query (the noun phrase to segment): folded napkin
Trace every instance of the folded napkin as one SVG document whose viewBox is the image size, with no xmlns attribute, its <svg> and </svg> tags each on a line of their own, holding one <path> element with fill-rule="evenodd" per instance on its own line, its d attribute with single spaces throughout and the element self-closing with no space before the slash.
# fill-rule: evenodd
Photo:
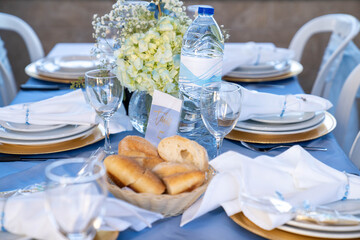
<svg viewBox="0 0 360 240">
<path fill-rule="evenodd" d="M 64 240 L 64 238 L 58 231 L 56 227 L 52 224 L 52 220 L 46 210 L 45 196 L 45 192 L 39 192 L 26 195 L 18 196 L 9 198 L 5 201 L 0 201 L 0 208 L 2 211 L 1 231 L 7 231 L 16 234 L 26 235 L 27 236 L 38 239 L 43 239 Z M 161 214 L 151 212 L 134 206 L 121 200 L 112 198 L 107 198 L 105 202 L 106 211 L 105 212 L 100 230 L 111 231 L 122 231 L 130 227 L 136 231 L 140 231 L 146 227 L 151 227 L 152 223 L 162 218 Z"/>
<path fill-rule="evenodd" d="M 82 90 L 79 89 L 63 95 L 54 97 L 37 102 L 12 105 L 0 108 L 0 120 L 18 123 L 26 123 L 38 125 L 67 124 L 73 124 L 86 125 L 95 124 L 101 122 L 93 108 L 85 100 Z M 126 116 L 125 109 L 122 107 L 114 117 L 110 121 L 110 132 L 115 133 L 126 130 L 131 130 L 132 128 L 128 117 Z"/>
<path fill-rule="evenodd" d="M 275 157 L 271 157 L 263 155 L 253 159 L 235 152 L 227 152 L 214 159 L 210 163 L 218 172 L 211 181 L 203 197 L 183 213 L 181 221 L 181 226 L 206 213 L 222 205 L 228 216 L 242 211 L 247 218 L 263 229 L 270 230 L 287 222 L 294 217 L 293 209 L 301 209 L 304 203 L 314 206 L 325 204 L 345 198 L 351 199 L 360 198 L 360 177 L 344 173 L 327 166 L 313 157 L 306 151 L 298 145 Z M 282 207 L 282 211 L 273 211 Z M 293 206 L 290 210 L 287 205 Z"/>
<path fill-rule="evenodd" d="M 288 112 L 309 112 L 324 111 L 332 107 L 332 104 L 327 100 L 323 98 L 316 96 L 307 94 L 285 95 L 279 95 L 248 90 L 246 88 L 242 88 L 242 106 L 239 121 L 246 120 L 258 116 L 270 115 L 274 115 L 278 114 L 279 116 Z"/>
<path fill-rule="evenodd" d="M 274 44 L 270 43 L 259 43 L 250 42 L 246 43 L 229 43 L 225 44 L 224 53 L 222 74 L 223 76 L 240 66 L 251 66 L 262 65 L 271 62 L 282 62 L 291 60 L 294 56 L 294 52 L 292 50 L 281 48 L 277 48 Z"/>
</svg>

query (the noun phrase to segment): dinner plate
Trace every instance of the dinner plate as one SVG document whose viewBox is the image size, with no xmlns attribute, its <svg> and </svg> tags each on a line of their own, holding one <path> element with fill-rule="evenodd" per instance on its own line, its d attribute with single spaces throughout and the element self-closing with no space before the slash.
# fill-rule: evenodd
<svg viewBox="0 0 360 240">
<path fill-rule="evenodd" d="M 62 141 L 57 143 L 38 145 L 30 145 L 10 144 L 0 143 L 0 153 L 12 154 L 23 155 L 31 155 L 42 154 L 53 153 L 71 150 L 83 147 L 97 142 L 105 138 L 103 126 L 99 125 L 93 129 L 87 134 L 83 136 L 73 139 L 66 141 Z"/>
<path fill-rule="evenodd" d="M 321 137 L 331 132 L 336 126 L 336 121 L 334 117 L 329 113 L 325 111 L 325 117 L 322 123 L 314 129 L 312 130 L 294 134 L 260 134 L 250 133 L 234 129 L 227 135 L 224 137 L 231 140 L 242 141 L 254 143 L 272 144 L 289 143 L 293 143 L 311 140 Z"/>
<path fill-rule="evenodd" d="M 0 139 L 18 140 L 22 141 L 26 140 L 29 141 L 50 140 L 62 138 L 75 135 L 90 129 L 94 127 L 94 125 L 89 126 L 83 125 L 67 125 L 63 127 L 47 131 L 37 132 L 18 132 L 10 130 L 8 130 L 4 128 L 0 128 Z"/>
<path fill-rule="evenodd" d="M 304 229 L 291 226 L 284 224 L 286 225 L 279 226 L 278 229 L 285 231 L 302 235 L 307 236 L 324 238 L 331 239 L 349 239 L 360 238 L 360 231 L 354 232 L 327 232 L 312 230 Z"/>
<path fill-rule="evenodd" d="M 284 116 L 279 116 L 279 114 L 275 115 L 261 116 L 255 117 L 250 120 L 254 121 L 272 124 L 283 124 L 296 123 L 306 121 L 314 117 L 316 113 L 312 112 L 288 112 L 283 115 Z"/>
<path fill-rule="evenodd" d="M 277 69 L 272 69 L 253 71 L 254 70 L 249 71 L 239 70 L 239 68 L 237 68 L 227 75 L 231 77 L 244 78 L 256 78 L 273 77 L 284 74 L 289 72 L 291 67 L 289 63 L 287 66 L 286 64 L 283 68 Z"/>
<path fill-rule="evenodd" d="M 289 65 L 289 60 L 284 60 L 286 61 L 272 61 L 260 64 L 254 65 L 256 64 L 248 65 L 241 65 L 234 70 L 235 71 L 239 71 L 246 72 L 244 71 L 253 72 L 269 71 L 274 70 L 281 70 L 288 67 Z"/>
<path fill-rule="evenodd" d="M 314 117 L 309 119 L 310 120 L 300 122 L 284 124 L 272 124 L 255 121 L 252 120 L 242 121 L 237 122 L 235 128 L 240 129 L 242 131 L 254 133 L 265 134 L 277 134 L 278 131 L 280 135 L 281 134 L 286 134 L 286 132 L 293 133 L 297 130 L 307 129 L 316 125 L 320 123 L 324 120 L 325 114 L 324 112 L 317 112 Z"/>
<path fill-rule="evenodd" d="M 255 78 L 243 77 L 229 76 L 229 74 L 225 75 L 227 76 L 222 77 L 222 79 L 233 82 L 261 82 L 274 81 L 286 79 L 291 77 L 296 76 L 302 72 L 303 70 L 303 66 L 298 62 L 292 60 L 289 64 L 290 64 L 290 70 L 287 72 L 276 76 L 268 77 L 257 77 Z"/>
<path fill-rule="evenodd" d="M 45 125 L 38 125 L 30 124 L 30 125 L 19 123 L 10 122 L 0 121 L 0 125 L 5 128 L 9 130 L 20 132 L 37 132 L 48 131 L 52 130 L 66 126 L 66 124 Z"/>
<path fill-rule="evenodd" d="M 80 55 L 76 55 L 72 56 L 65 56 L 46 58 L 41 59 L 35 62 L 36 68 L 39 74 L 45 76 L 59 78 L 68 79 L 72 79 L 84 76 L 85 72 L 96 68 L 99 64 L 98 60 L 94 56 Z"/>
<path fill-rule="evenodd" d="M 347 226 L 333 225 L 323 225 L 307 222 L 303 222 L 291 220 L 292 221 L 287 222 L 286 224 L 290 226 L 305 229 L 318 231 L 329 232 L 356 232 L 356 231 L 360 232 L 360 225 Z"/>
<path fill-rule="evenodd" d="M 45 81 L 52 82 L 69 84 L 73 82 L 78 80 L 78 78 L 68 79 L 57 78 L 49 77 L 42 75 L 40 75 L 36 68 L 36 62 L 30 64 L 25 67 L 25 73 L 29 76 L 33 78 Z"/>
<path fill-rule="evenodd" d="M 267 239 L 286 240 L 319 240 L 318 238 L 309 236 L 299 235 L 298 234 L 280 230 L 281 229 L 274 229 L 270 231 L 262 229 L 256 225 L 247 218 L 245 217 L 243 213 L 238 213 L 229 217 L 237 224 L 243 228 L 258 235 Z"/>
<path fill-rule="evenodd" d="M 317 128 L 323 122 L 319 121 L 321 122 L 315 124 L 315 125 L 308 127 L 295 130 L 283 131 L 262 131 L 246 129 L 236 127 L 233 129 L 249 133 L 259 134 L 270 135 L 288 135 L 301 133 L 310 131 Z"/>
<path fill-rule="evenodd" d="M 96 125 L 94 125 L 89 128 L 87 128 L 84 130 L 75 134 L 68 136 L 53 139 L 39 140 L 21 140 L 11 139 L 1 138 L 0 136 L 0 143 L 4 143 L 22 145 L 26 145 L 30 146 L 39 145 L 52 144 L 67 141 L 84 136 L 85 135 L 86 135 L 94 129 Z"/>
</svg>

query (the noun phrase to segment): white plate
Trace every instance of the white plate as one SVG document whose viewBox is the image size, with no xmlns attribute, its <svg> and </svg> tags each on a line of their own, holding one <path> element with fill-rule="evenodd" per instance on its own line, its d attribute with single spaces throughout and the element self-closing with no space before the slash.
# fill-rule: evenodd
<svg viewBox="0 0 360 240">
<path fill-rule="evenodd" d="M 321 121 L 313 126 L 308 127 L 299 129 L 298 130 L 282 131 L 266 131 L 252 130 L 235 127 L 235 130 L 239 130 L 245 132 L 257 134 L 270 135 L 280 135 L 295 134 L 307 132 L 317 128 L 318 127 L 322 124 L 322 121 Z"/>
<path fill-rule="evenodd" d="M 4 139 L 15 140 L 28 140 L 26 141 L 32 140 L 30 141 L 37 140 L 35 141 L 42 140 L 48 140 L 62 138 L 74 135 L 85 131 L 89 129 L 94 127 L 94 125 L 90 126 L 80 125 L 66 125 L 64 127 L 52 130 L 40 132 L 25 132 L 27 133 L 13 131 L 5 129 L 6 128 L 0 128 L 0 138 Z"/>
<path fill-rule="evenodd" d="M 94 130 L 96 125 L 94 125 L 89 128 L 83 131 L 73 135 L 66 137 L 59 138 L 55 139 L 47 140 L 14 140 L 10 139 L 0 138 L 0 143 L 4 143 L 18 145 L 22 145 L 33 146 L 40 145 L 53 144 L 67 141 L 75 139 L 82 137 L 86 137 L 90 135 Z"/>
<path fill-rule="evenodd" d="M 296 221 L 290 220 L 292 221 L 290 221 L 286 223 L 287 225 L 299 228 L 312 230 L 328 232 L 349 232 L 360 231 L 360 225 L 349 226 L 331 225 L 333 226 L 327 225 L 323 225 L 312 223 Z"/>
<path fill-rule="evenodd" d="M 287 225 L 282 225 L 284 226 L 279 226 L 278 229 L 289 232 L 293 233 L 307 236 L 324 238 L 333 239 L 343 239 L 360 238 L 360 231 L 356 232 L 325 232 L 312 230 L 308 230 L 295 227 Z"/>
<path fill-rule="evenodd" d="M 237 78 L 262 78 L 273 77 L 289 73 L 291 69 L 289 64 L 289 67 L 286 68 L 281 70 L 278 70 L 270 72 L 245 72 L 233 71 L 227 74 L 227 76 Z"/>
<path fill-rule="evenodd" d="M 290 64 L 283 64 L 283 65 L 278 67 L 274 67 L 270 69 L 243 70 L 242 71 L 242 67 L 239 67 L 233 70 L 232 73 L 236 74 L 238 76 L 243 76 L 247 77 L 252 76 L 256 77 L 261 76 L 274 76 L 288 72 L 290 69 Z"/>
<path fill-rule="evenodd" d="M 0 121 L 0 125 L 7 129 L 14 131 L 23 132 L 39 132 L 52 130 L 63 127 L 67 124 L 46 125 L 37 125 L 31 124 L 29 125 L 20 123 L 16 123 L 10 122 Z"/>
<path fill-rule="evenodd" d="M 290 131 L 294 131 L 302 129 L 307 129 L 314 126 L 319 124 L 323 121 L 325 117 L 325 113 L 323 112 L 317 112 L 314 117 L 306 121 L 301 122 L 297 123 L 281 124 L 271 124 L 258 122 L 250 120 L 244 121 L 240 121 L 236 124 L 236 128 L 240 128 L 238 129 L 242 131 L 248 130 L 257 131 L 257 133 L 276 132 L 281 132 L 281 134 L 285 134 L 285 132 Z"/>
<path fill-rule="evenodd" d="M 314 117 L 316 113 L 312 112 L 305 112 L 307 113 L 301 112 L 287 112 L 289 113 L 285 113 L 281 118 L 278 114 L 276 115 L 261 116 L 253 118 L 250 120 L 264 123 L 275 124 L 281 124 L 296 123 L 306 121 Z"/>
<path fill-rule="evenodd" d="M 94 56 L 80 55 L 75 55 L 73 56 L 66 56 L 47 58 L 41 59 L 36 62 L 36 67 L 38 74 L 46 76 L 56 78 L 72 79 L 84 76 L 85 72 L 96 68 L 100 64 L 98 60 Z"/>
</svg>

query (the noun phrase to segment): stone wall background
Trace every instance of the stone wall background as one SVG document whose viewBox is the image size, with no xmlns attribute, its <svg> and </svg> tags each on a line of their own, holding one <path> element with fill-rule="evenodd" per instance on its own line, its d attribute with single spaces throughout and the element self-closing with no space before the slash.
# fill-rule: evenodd
<svg viewBox="0 0 360 240">
<path fill-rule="evenodd" d="M 350 14 L 360 19 L 360 1 L 355 0 L 238 0 L 184 0 L 185 5 L 196 4 L 208 4 L 215 7 L 215 18 L 219 24 L 223 24 L 229 31 L 231 35 L 229 42 L 245 42 L 249 41 L 264 42 L 273 42 L 280 47 L 287 47 L 296 31 L 304 24 L 315 17 L 332 13 L 345 13 Z M 18 16 L 30 24 L 38 35 L 43 45 L 46 55 L 57 42 L 93 42 L 91 20 L 94 13 L 101 15 L 109 12 L 115 0 L 0 0 L 0 11 Z M 329 34 L 319 34 L 311 39 L 310 43 L 306 46 L 302 62 L 304 66 L 304 71 L 299 77 L 302 85 L 306 92 L 310 91 L 318 70 L 322 56 L 328 40 Z M 30 61 L 24 44 L 19 36 L 12 32 L 0 31 L 0 37 L 4 40 L 18 85 L 25 82 L 28 78 L 24 72 L 24 68 Z M 354 42 L 359 43 L 359 36 Z"/>
</svg>

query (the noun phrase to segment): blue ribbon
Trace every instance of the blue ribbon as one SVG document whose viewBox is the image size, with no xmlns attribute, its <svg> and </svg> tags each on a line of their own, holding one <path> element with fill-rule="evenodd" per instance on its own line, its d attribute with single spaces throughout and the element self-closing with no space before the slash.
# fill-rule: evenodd
<svg viewBox="0 0 360 240">
<path fill-rule="evenodd" d="M 150 12 L 154 12 L 154 16 L 157 20 L 159 16 L 159 6 L 154 3 L 150 3 L 147 7 L 147 8 Z M 164 8 L 165 4 L 160 1 L 159 1 L 161 13 L 164 15 L 167 15 L 175 17 L 176 16 L 175 13 L 169 10 Z"/>
<path fill-rule="evenodd" d="M 26 125 L 30 125 L 29 120 L 29 105 L 26 104 L 25 106 L 26 108 L 25 119 L 25 123 Z"/>
<path fill-rule="evenodd" d="M 350 189 L 349 182 L 349 178 L 348 174 L 344 171 L 343 173 L 344 173 L 347 179 L 347 184 L 345 186 L 345 192 L 343 198 L 342 197 L 341 201 L 347 200 L 349 192 L 349 187 Z"/>
<path fill-rule="evenodd" d="M 287 99 L 288 95 L 286 95 L 285 98 L 283 105 L 283 108 L 280 114 L 280 117 L 283 117 L 284 114 L 286 109 Z"/>
<path fill-rule="evenodd" d="M 5 227 L 5 209 L 7 201 L 7 197 L 4 202 L 3 208 L 0 216 L 1 218 L 0 222 L 1 226 L 1 231 L 3 232 L 7 232 L 7 231 Z"/>
</svg>

